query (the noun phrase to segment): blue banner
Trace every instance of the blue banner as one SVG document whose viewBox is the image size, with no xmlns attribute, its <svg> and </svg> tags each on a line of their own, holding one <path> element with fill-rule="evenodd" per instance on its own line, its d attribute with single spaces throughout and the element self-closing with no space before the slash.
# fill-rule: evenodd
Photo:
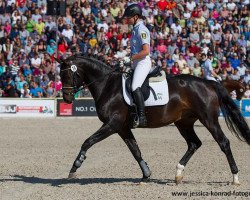
<svg viewBox="0 0 250 200">
<path fill-rule="evenodd" d="M 244 117 L 250 117 L 250 99 L 244 99 L 242 100 L 241 111 Z"/>
</svg>

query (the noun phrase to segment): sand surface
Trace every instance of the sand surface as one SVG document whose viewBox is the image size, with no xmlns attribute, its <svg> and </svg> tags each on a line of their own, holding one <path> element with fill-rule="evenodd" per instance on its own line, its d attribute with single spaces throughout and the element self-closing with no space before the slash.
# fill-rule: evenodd
<svg viewBox="0 0 250 200">
<path fill-rule="evenodd" d="M 117 134 L 110 137 L 92 147 L 87 153 L 87 158 L 81 168 L 78 169 L 78 179 L 72 180 L 66 179 L 73 162 L 80 149 L 81 144 L 102 125 L 97 118 L 58 118 L 54 119 L 1 119 L 0 138 L 0 200 L 72 200 L 76 199 L 83 200 L 101 199 L 108 200 L 121 200 L 136 199 L 141 200 L 164 199 L 250 199 L 250 146 L 238 140 L 226 127 L 224 121 L 220 120 L 223 129 L 230 141 L 233 154 L 239 169 L 240 186 L 231 186 L 232 176 L 225 156 L 208 131 L 197 122 L 195 129 L 203 144 L 189 162 L 185 169 L 185 175 L 182 183 L 177 186 L 174 182 L 176 165 L 184 154 L 187 148 L 186 143 L 177 130 L 175 126 L 171 125 L 167 127 L 156 129 L 139 129 L 133 130 L 144 159 L 148 164 L 152 172 L 151 181 L 145 185 L 139 185 L 142 174 L 139 167 L 126 146 Z M 180 192 L 178 197 L 173 196 L 175 192 Z"/>
</svg>

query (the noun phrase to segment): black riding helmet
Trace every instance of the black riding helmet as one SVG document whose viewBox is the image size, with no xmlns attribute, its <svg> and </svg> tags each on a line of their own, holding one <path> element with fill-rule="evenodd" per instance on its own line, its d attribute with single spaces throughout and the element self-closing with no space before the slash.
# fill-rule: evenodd
<svg viewBox="0 0 250 200">
<path fill-rule="evenodd" d="M 139 15 L 137 16 L 142 17 L 142 11 L 141 7 L 137 4 L 132 4 L 130 5 L 126 8 L 124 13 L 123 18 L 130 17 L 134 17 L 132 16 Z"/>
</svg>

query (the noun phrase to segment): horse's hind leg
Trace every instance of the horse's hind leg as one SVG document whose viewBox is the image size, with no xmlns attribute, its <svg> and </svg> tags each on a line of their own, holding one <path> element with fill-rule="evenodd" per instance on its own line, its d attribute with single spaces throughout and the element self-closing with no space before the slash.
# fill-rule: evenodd
<svg viewBox="0 0 250 200">
<path fill-rule="evenodd" d="M 124 141 L 130 150 L 134 157 L 138 163 L 142 171 L 143 175 L 142 181 L 147 181 L 149 178 L 151 174 L 151 172 L 146 162 L 142 159 L 141 152 L 137 144 L 136 139 L 135 139 L 133 134 L 131 130 L 129 128 L 127 129 L 122 130 L 124 131 L 117 132 Z"/>
<path fill-rule="evenodd" d="M 223 132 L 218 121 L 218 119 L 214 121 L 210 120 L 207 120 L 203 122 L 201 121 L 207 128 L 211 133 L 213 137 L 219 145 L 221 149 L 225 154 L 227 158 L 231 171 L 233 175 L 233 180 L 232 184 L 237 185 L 241 184 L 240 183 L 238 179 L 238 169 L 235 161 L 232 154 L 229 141 Z"/>
<path fill-rule="evenodd" d="M 179 162 L 176 168 L 176 176 L 175 178 L 176 184 L 179 184 L 183 178 L 183 174 L 182 173 L 187 163 L 193 155 L 198 148 L 203 144 L 197 136 L 194 130 L 194 123 L 196 120 L 197 119 L 188 118 L 184 118 L 186 119 L 182 119 L 174 123 L 186 141 L 188 146 L 188 149 L 184 155 Z"/>
<path fill-rule="evenodd" d="M 90 147 L 106 138 L 116 132 L 111 128 L 112 127 L 108 124 L 104 124 L 100 129 L 87 139 L 85 141 L 82 146 L 80 151 L 75 161 L 74 162 L 69 174 L 68 178 L 75 178 L 76 176 L 76 171 L 82 164 L 86 157 L 86 155 L 85 157 L 87 151 Z"/>
</svg>

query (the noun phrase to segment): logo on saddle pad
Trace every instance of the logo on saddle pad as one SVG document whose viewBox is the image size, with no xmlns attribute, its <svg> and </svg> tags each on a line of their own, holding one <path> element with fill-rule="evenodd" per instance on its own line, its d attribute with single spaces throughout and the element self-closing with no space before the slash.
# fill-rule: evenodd
<svg viewBox="0 0 250 200">
<path fill-rule="evenodd" d="M 154 106 L 163 105 L 167 104 L 169 100 L 169 96 L 167 80 L 166 77 L 165 72 L 161 71 L 160 76 L 148 78 L 146 80 L 143 84 L 142 88 L 142 92 L 145 100 L 145 106 Z M 128 105 L 133 105 L 133 100 L 131 92 L 131 88 L 132 76 L 133 75 L 126 77 L 126 75 L 123 75 L 122 78 L 123 91 L 123 95 L 124 99 Z"/>
</svg>

